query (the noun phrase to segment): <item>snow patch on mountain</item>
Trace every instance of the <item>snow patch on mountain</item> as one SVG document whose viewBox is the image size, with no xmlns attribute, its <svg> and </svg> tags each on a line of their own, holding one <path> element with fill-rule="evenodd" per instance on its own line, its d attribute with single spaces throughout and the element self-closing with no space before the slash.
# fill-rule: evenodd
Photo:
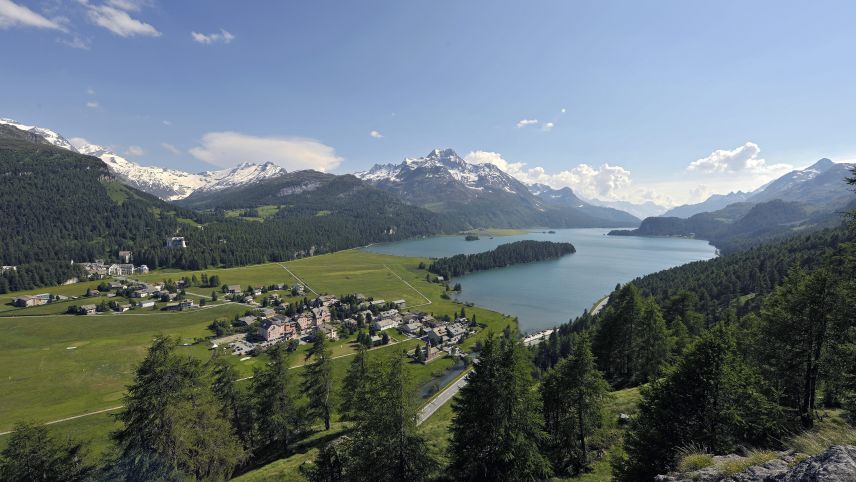
<svg viewBox="0 0 856 482">
<path fill-rule="evenodd" d="M 0 118 L 0 124 L 10 125 L 20 130 L 36 134 L 43 138 L 52 145 L 77 152 L 73 145 L 66 139 L 55 131 L 49 129 L 23 124 L 11 119 L 5 118 Z"/>
<path fill-rule="evenodd" d="M 510 193 L 519 193 L 519 182 L 515 180 L 496 166 L 490 163 L 478 164 L 472 164 L 465 161 L 452 149 L 435 149 L 425 157 L 415 158 L 406 158 L 401 164 L 377 164 L 369 170 L 355 173 L 356 177 L 372 183 L 398 183 L 405 182 L 416 172 L 427 178 L 449 178 L 470 189 L 478 191 L 489 190 L 496 191 L 500 190 Z"/>
<path fill-rule="evenodd" d="M 271 162 L 259 164 L 246 162 L 232 168 L 193 173 L 153 166 L 143 166 L 116 154 L 103 146 L 86 142 L 78 138 L 71 142 L 53 130 L 22 124 L 10 119 L 0 118 L 0 124 L 6 124 L 39 135 L 52 145 L 86 155 L 97 157 L 103 161 L 114 174 L 133 187 L 167 200 L 176 200 L 183 199 L 197 191 L 215 191 L 256 182 L 285 174 L 285 169 Z"/>
</svg>

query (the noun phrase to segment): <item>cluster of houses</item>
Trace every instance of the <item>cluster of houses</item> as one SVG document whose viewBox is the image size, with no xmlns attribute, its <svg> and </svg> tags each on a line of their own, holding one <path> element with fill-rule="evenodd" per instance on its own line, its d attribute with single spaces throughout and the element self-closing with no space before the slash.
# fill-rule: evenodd
<svg viewBox="0 0 856 482">
<path fill-rule="evenodd" d="M 131 251 L 118 251 L 118 263 L 106 263 L 104 259 L 99 259 L 91 263 L 80 263 L 91 279 L 99 279 L 110 276 L 125 276 L 145 274 L 149 274 L 149 268 L 145 265 L 136 266 L 132 263 L 133 257 Z"/>
<path fill-rule="evenodd" d="M 58 301 L 64 301 L 68 299 L 68 297 L 61 295 L 55 295 L 47 293 L 42 294 L 18 296 L 13 299 L 12 304 L 17 307 L 30 307 L 43 305 Z"/>
<path fill-rule="evenodd" d="M 229 344 L 235 355 L 243 355 L 257 348 L 264 349 L 277 343 L 314 336 L 317 332 L 323 332 L 327 339 L 338 340 L 338 333 L 333 321 L 330 307 L 339 304 L 339 300 L 332 296 L 322 296 L 318 298 L 320 306 L 290 316 L 269 308 L 260 308 L 258 316 L 245 316 L 240 318 L 233 324 L 250 328 L 250 338 L 257 340 L 257 343 L 252 343 L 248 340 L 237 340 Z"/>
</svg>

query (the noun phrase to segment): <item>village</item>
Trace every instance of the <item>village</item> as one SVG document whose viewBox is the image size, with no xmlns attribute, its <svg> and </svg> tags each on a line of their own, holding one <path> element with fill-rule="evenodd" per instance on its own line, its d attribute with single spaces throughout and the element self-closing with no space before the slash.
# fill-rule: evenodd
<svg viewBox="0 0 856 482">
<path fill-rule="evenodd" d="M 448 317 L 436 318 L 431 314 L 420 311 L 408 311 L 404 300 L 387 301 L 368 298 L 360 294 L 344 295 L 339 298 L 329 295 L 321 295 L 311 300 L 306 298 L 289 303 L 275 292 L 262 297 L 261 304 L 251 296 L 261 294 L 262 289 L 242 290 L 237 286 L 227 286 L 226 298 L 259 306 L 244 316 L 235 318 L 224 332 L 233 331 L 237 333 L 212 340 L 211 349 L 217 349 L 225 344 L 233 355 L 245 357 L 258 354 L 276 344 L 287 343 L 292 350 L 300 344 L 311 343 L 320 334 L 333 341 L 356 334 L 355 342 L 370 348 L 390 343 L 390 329 L 408 338 L 421 340 L 425 344 L 416 348 L 410 355 L 417 362 L 428 363 L 446 354 L 460 355 L 459 344 L 478 329 L 478 325 L 466 317 L 465 308 L 456 318 Z M 303 293 L 302 285 L 294 285 L 290 293 L 298 296 Z"/>
<path fill-rule="evenodd" d="M 225 284 L 216 276 L 201 275 L 201 279 L 183 277 L 177 280 L 145 281 L 134 276 L 150 274 L 147 266 L 133 266 L 131 251 L 118 251 L 118 263 L 107 263 L 102 260 L 82 264 L 90 280 L 102 281 L 96 286 L 88 288 L 77 297 L 48 293 L 18 296 L 12 299 L 12 306 L 26 308 L 61 302 L 68 304 L 65 313 L 73 315 L 113 315 L 133 311 L 179 311 L 198 310 L 224 303 L 244 305 L 248 308 L 242 316 L 236 315 L 232 320 L 214 319 L 208 328 L 215 334 L 208 341 L 210 349 L 223 350 L 243 359 L 261 354 L 275 345 L 285 343 L 290 351 L 302 344 L 312 343 L 321 332 L 330 341 L 344 340 L 370 348 L 386 345 L 395 339 L 390 334 L 423 342 L 409 353 L 414 361 L 427 364 L 447 354 L 455 356 L 461 355 L 458 345 L 480 328 L 474 317 L 468 319 L 465 306 L 453 316 L 436 316 L 432 313 L 408 309 L 405 299 L 387 301 L 358 294 L 335 296 L 311 292 L 313 298 L 306 297 L 309 292 L 300 282 L 290 285 L 283 283 L 260 286 Z M 211 288 L 210 295 L 200 294 L 199 288 Z"/>
</svg>

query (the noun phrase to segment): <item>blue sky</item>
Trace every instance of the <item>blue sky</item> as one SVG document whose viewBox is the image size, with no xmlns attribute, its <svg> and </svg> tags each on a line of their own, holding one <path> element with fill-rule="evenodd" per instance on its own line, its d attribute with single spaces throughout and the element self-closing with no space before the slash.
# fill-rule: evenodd
<svg viewBox="0 0 856 482">
<path fill-rule="evenodd" d="M 291 169 L 314 167 L 340 173 L 423 155 L 435 147 L 451 147 L 475 162 L 494 162 L 523 180 L 570 186 L 587 197 L 672 203 L 700 200 L 711 193 L 753 188 L 791 168 L 805 166 L 824 156 L 839 161 L 856 159 L 856 60 L 856 5 L 851 2 L 675 1 L 389 1 L 239 2 L 140 0 L 0 0 L 0 42 L 5 47 L 0 86 L 0 115 L 106 145 L 138 162 L 195 171 L 242 162 L 273 160 Z"/>
</svg>

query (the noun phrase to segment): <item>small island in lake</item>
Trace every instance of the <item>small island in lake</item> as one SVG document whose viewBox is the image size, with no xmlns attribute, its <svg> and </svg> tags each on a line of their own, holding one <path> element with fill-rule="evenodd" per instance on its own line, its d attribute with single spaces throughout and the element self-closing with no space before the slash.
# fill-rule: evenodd
<svg viewBox="0 0 856 482">
<path fill-rule="evenodd" d="M 475 241 L 480 239 L 478 235 L 474 235 L 470 234 L 471 235 L 466 235 L 465 238 L 466 241 Z"/>
<path fill-rule="evenodd" d="M 524 240 L 501 245 L 490 251 L 467 255 L 461 254 L 450 257 L 445 257 L 434 260 L 428 267 L 429 271 L 447 279 L 465 274 L 470 272 L 481 271 L 518 264 L 555 259 L 577 252 L 572 243 L 560 242 Z"/>
</svg>

